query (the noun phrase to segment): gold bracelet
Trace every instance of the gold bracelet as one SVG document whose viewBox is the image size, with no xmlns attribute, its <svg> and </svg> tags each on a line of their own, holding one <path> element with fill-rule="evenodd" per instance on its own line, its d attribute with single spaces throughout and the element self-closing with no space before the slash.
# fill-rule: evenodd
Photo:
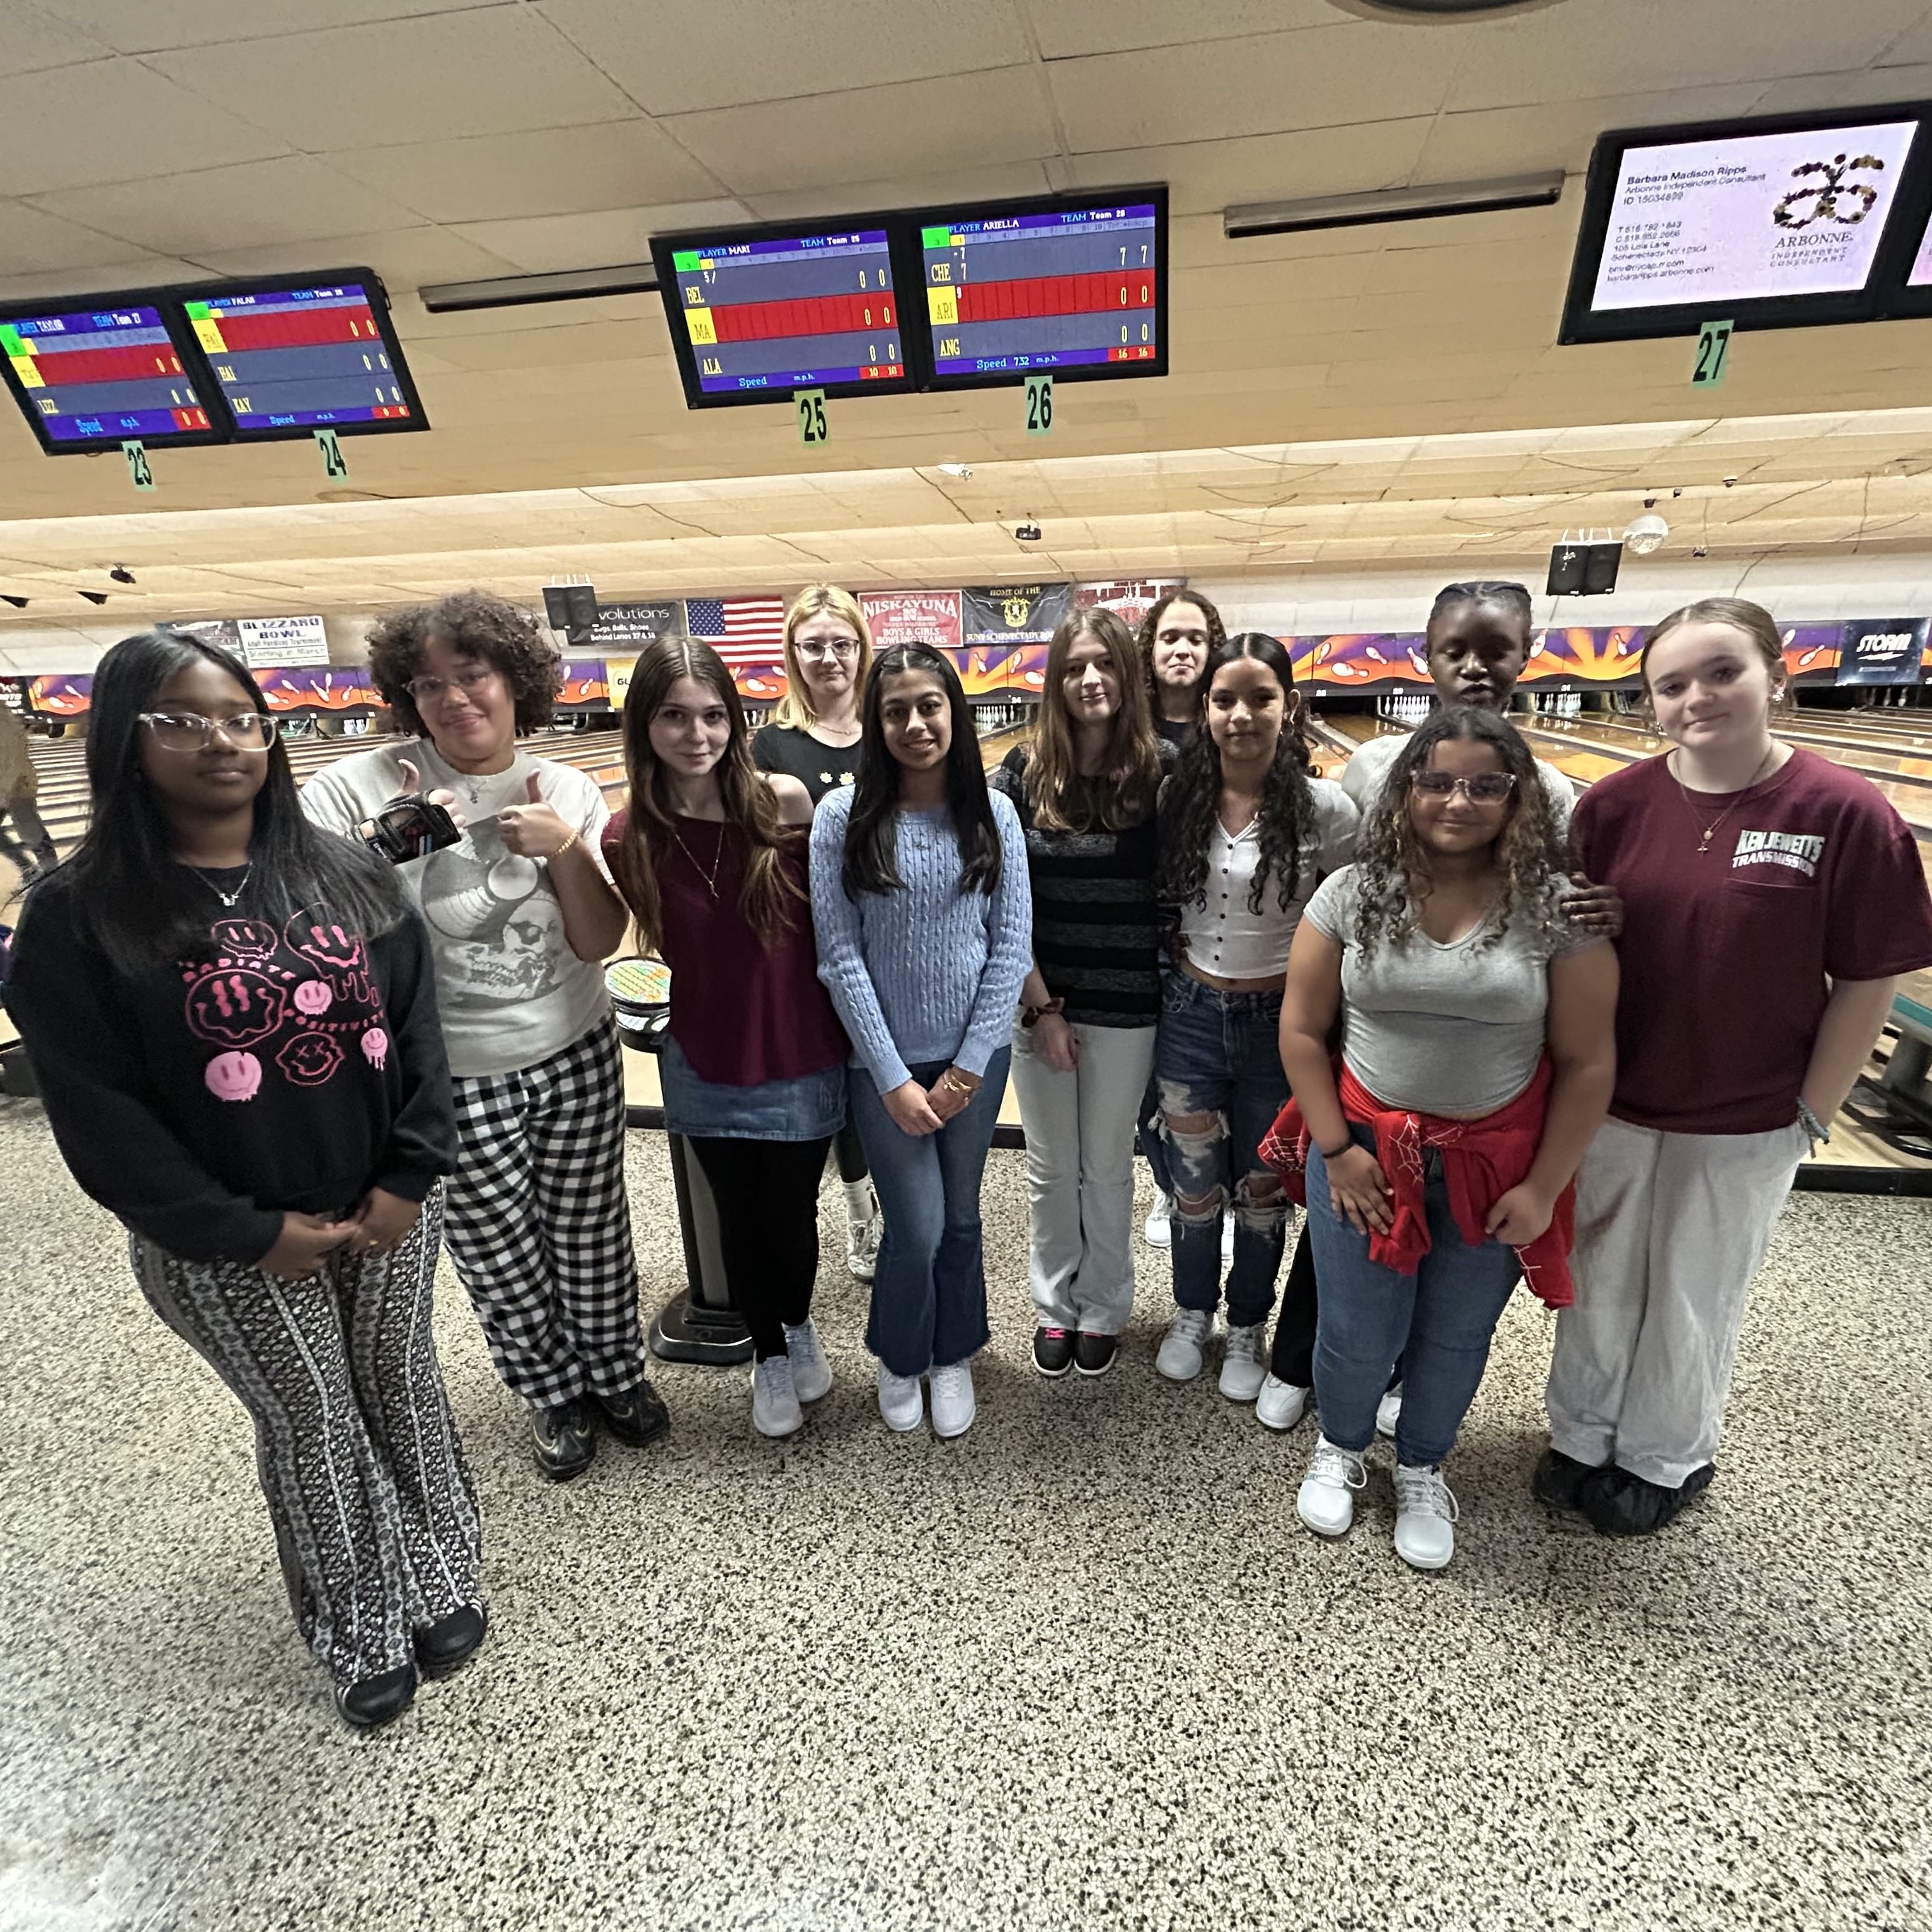
<svg viewBox="0 0 1932 1932">
<path fill-rule="evenodd" d="M 579 832 L 573 828 L 563 844 L 549 856 L 550 862 L 562 858 L 578 842 Z"/>
<path fill-rule="evenodd" d="M 976 1090 L 975 1087 L 961 1077 L 955 1067 L 949 1066 L 941 1075 L 940 1084 L 970 1099 Z"/>
</svg>

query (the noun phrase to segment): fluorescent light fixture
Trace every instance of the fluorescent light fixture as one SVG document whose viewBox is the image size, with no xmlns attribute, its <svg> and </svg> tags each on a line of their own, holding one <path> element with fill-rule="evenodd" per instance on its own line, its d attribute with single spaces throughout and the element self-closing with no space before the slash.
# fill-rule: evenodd
<svg viewBox="0 0 1932 1932">
<path fill-rule="evenodd" d="M 655 291 L 659 285 L 653 265 L 647 262 L 422 286 L 418 292 L 426 310 L 440 313 L 512 307 L 546 302 L 589 298 Z"/>
<path fill-rule="evenodd" d="M 1223 212 L 1224 232 L 1228 239 L 1436 218 L 1556 203 L 1565 181 L 1562 170 L 1531 175 L 1451 184 L 1380 190 L 1356 194 L 1228 208 Z"/>
</svg>

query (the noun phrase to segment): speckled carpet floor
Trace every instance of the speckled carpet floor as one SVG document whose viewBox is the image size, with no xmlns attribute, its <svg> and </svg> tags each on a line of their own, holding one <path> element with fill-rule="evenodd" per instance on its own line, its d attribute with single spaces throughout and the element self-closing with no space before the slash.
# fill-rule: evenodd
<svg viewBox="0 0 1932 1932">
<path fill-rule="evenodd" d="M 349 1734 L 291 1631 L 239 1408 L 139 1299 L 116 1229 L 65 1179 L 35 1104 L 0 1100 L 0 1925 L 10 1932 L 746 1928 L 1922 1928 L 1928 1919 L 1927 1647 L 1932 1637 L 1932 1404 L 1926 1346 L 1932 1207 L 1814 1195 L 1791 1205 L 1754 1302 L 1719 1479 L 1706 1502 L 1662 1539 L 1619 1545 L 1546 1517 L 1528 1498 L 1549 1328 L 1525 1297 L 1513 1306 L 1450 1473 L 1464 1510 L 1454 1566 L 1424 1578 L 1394 1558 L 1385 1447 L 1353 1536 L 1330 1546 L 1300 1529 L 1292 1501 L 1312 1425 L 1276 1439 L 1202 1382 L 1177 1390 L 1153 1373 L 1167 1263 L 1143 1248 L 1142 1304 L 1122 1366 L 1102 1382 L 1045 1384 L 1030 1371 L 1022 1157 L 995 1152 L 986 1185 L 995 1340 L 981 1368 L 980 1423 L 958 1443 L 886 1436 L 860 1342 L 862 1292 L 829 1258 L 819 1313 L 840 1383 L 799 1438 L 773 1447 L 750 1432 L 747 1372 L 664 1368 L 674 1436 L 643 1453 L 604 1443 L 593 1472 L 563 1490 L 539 1480 L 458 1286 L 445 1270 L 439 1324 L 447 1378 L 484 1498 L 494 1633 L 476 1662 L 380 1735 Z M 648 1303 L 656 1306 L 680 1269 L 662 1140 L 634 1135 L 631 1175 Z"/>
</svg>

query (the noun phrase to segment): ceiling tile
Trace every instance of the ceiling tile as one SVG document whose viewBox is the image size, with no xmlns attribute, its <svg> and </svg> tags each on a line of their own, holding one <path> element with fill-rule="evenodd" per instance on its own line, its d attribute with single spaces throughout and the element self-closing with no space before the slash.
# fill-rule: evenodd
<svg viewBox="0 0 1932 1932">
<path fill-rule="evenodd" d="M 120 52 L 142 52 L 284 34 L 339 25 L 388 20 L 491 4 L 515 4 L 517 0 L 248 0 L 241 6 L 230 0 L 34 0 L 35 4 L 86 30 Z"/>
<path fill-rule="evenodd" d="M 542 10 L 647 110 L 658 116 L 810 95 L 1016 65 L 1029 59 L 1030 50 L 1011 0 L 984 0 L 963 7 L 947 0 L 840 0 L 839 4 L 772 6 L 766 0 L 710 0 L 695 8 L 638 5 L 635 0 L 541 0 Z"/>
<path fill-rule="evenodd" d="M 0 13 L 0 74 L 19 74 L 104 58 L 115 50 L 108 43 L 80 30 L 37 5 L 15 0 Z"/>
<path fill-rule="evenodd" d="M 1036 76 L 1029 68 L 1012 69 L 670 117 L 662 124 L 722 182 L 728 190 L 742 196 L 1044 158 L 1057 152 L 1058 142 Z"/>
<path fill-rule="evenodd" d="M 746 196 L 746 203 L 760 221 L 784 220 L 801 216 L 835 216 L 854 210 L 931 207 L 974 201 L 1001 200 L 1052 192 L 1046 164 L 1036 160 L 954 170 L 941 174 L 909 175 L 884 181 L 766 193 Z"/>
<path fill-rule="evenodd" d="M 87 268 L 125 262 L 131 251 L 124 242 L 16 201 L 0 201 L 0 261 L 10 276 Z"/>
<path fill-rule="evenodd" d="M 376 234 L 331 238 L 326 247 L 330 261 L 318 263 L 316 242 L 284 242 L 196 255 L 198 267 L 212 274 L 240 277 L 338 266 L 368 266 L 376 271 L 392 295 L 430 283 L 495 277 L 512 272 L 510 263 L 448 230 L 426 225 Z"/>
<path fill-rule="evenodd" d="M 737 201 L 715 201 L 616 209 L 532 219 L 452 224 L 448 231 L 475 242 L 526 272 L 545 272 L 648 261 L 650 236 L 694 227 L 742 226 L 752 220 L 749 211 Z"/>
<path fill-rule="evenodd" d="M 1048 59 L 1198 43 L 1334 24 L 1339 18 L 1331 0 L 1195 0 L 1184 7 L 1168 0 L 1052 0 L 1033 10 L 1040 52 Z"/>
<path fill-rule="evenodd" d="M 390 142 L 401 130 L 430 140 L 468 136 L 482 126 L 510 133 L 625 118 L 632 106 L 622 92 L 542 20 L 522 7 L 487 7 L 468 12 L 284 36 L 154 56 L 148 64 L 206 99 L 229 103 L 310 150 Z"/>
<path fill-rule="evenodd" d="M 167 284 L 193 278 L 198 272 L 194 265 L 174 259 L 152 256 L 130 256 L 124 244 L 111 244 L 118 251 L 116 258 L 92 266 L 74 266 L 38 272 L 9 273 L 0 277 L 0 301 L 32 300 Z"/>
<path fill-rule="evenodd" d="M 1752 111 L 1760 113 L 1780 113 L 1847 106 L 1862 106 L 1924 99 L 1932 96 L 1932 57 L 1928 54 L 1925 62 L 1778 82 L 1762 88 Z"/>
<path fill-rule="evenodd" d="M 1454 70 L 1435 38 L 1421 32 L 1346 21 L 1331 26 L 1153 51 L 1098 56 L 1049 64 L 1048 78 L 1070 146 L 1076 154 L 1287 130 L 1325 128 L 1435 112 L 1442 104 Z"/>
<path fill-rule="evenodd" d="M 146 181 L 64 190 L 37 198 L 36 206 L 154 252 L 191 256 L 211 248 L 234 249 L 407 227 L 414 221 L 411 211 L 308 156 L 292 156 L 189 173 L 158 175 Z"/>
<path fill-rule="evenodd" d="M 161 154 L 215 166 L 287 153 L 288 142 L 232 118 L 132 59 L 118 58 L 0 79 L 0 177 L 11 194 L 23 196 L 75 186 L 146 178 Z"/>
<path fill-rule="evenodd" d="M 345 150 L 327 158 L 340 170 L 380 190 L 430 220 L 443 222 L 510 220 L 707 199 L 717 191 L 712 176 L 652 123 L 639 117 L 588 126 Z"/>
</svg>

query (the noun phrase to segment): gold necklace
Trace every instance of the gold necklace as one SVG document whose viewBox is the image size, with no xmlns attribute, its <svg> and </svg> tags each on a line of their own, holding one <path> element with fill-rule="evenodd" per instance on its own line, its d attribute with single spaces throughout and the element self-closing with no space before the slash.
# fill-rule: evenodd
<svg viewBox="0 0 1932 1932">
<path fill-rule="evenodd" d="M 722 821 L 718 827 L 718 840 L 710 872 L 706 874 L 674 824 L 672 830 L 674 840 L 706 885 L 710 896 L 714 902 L 718 899 L 716 882 L 722 864 L 725 828 Z"/>
<path fill-rule="evenodd" d="M 1775 740 L 1747 784 L 1732 796 L 1732 802 L 1703 830 L 1697 853 L 1702 854 L 1708 851 L 1715 832 L 1736 808 L 1744 796 L 1760 780 L 1778 748 Z M 1689 794 L 1673 766 L 1669 767 L 1694 826 L 1700 821 L 1701 815 L 1691 804 Z"/>
</svg>

